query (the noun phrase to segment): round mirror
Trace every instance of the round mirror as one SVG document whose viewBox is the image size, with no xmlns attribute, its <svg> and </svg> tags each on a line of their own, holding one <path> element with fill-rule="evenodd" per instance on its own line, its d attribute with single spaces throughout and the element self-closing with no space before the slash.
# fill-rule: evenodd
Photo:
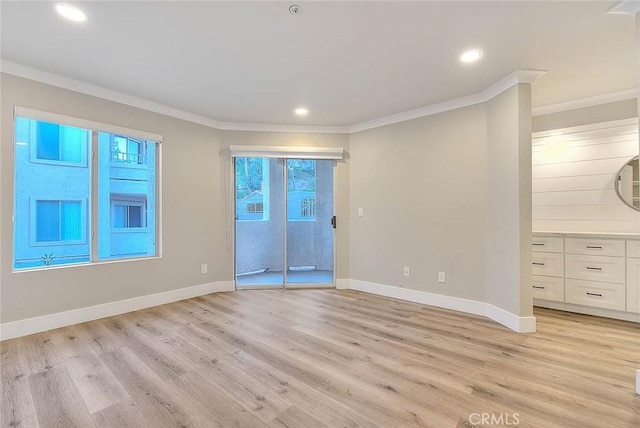
<svg viewBox="0 0 640 428">
<path fill-rule="evenodd" d="M 623 166 L 618 173 L 616 184 L 616 191 L 620 199 L 627 205 L 639 211 L 640 211 L 640 200 L 639 177 L 640 172 L 639 163 L 639 158 L 636 156 Z"/>
</svg>

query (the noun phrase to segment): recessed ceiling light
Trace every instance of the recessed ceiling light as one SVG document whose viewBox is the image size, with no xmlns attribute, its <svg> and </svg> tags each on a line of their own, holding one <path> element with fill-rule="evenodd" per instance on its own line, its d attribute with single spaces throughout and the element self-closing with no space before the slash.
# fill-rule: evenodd
<svg viewBox="0 0 640 428">
<path fill-rule="evenodd" d="M 296 108 L 295 111 L 294 111 L 297 116 L 307 116 L 309 112 L 308 109 L 301 107 L 300 108 Z"/>
<path fill-rule="evenodd" d="M 477 61 L 482 55 L 482 51 L 481 51 L 477 49 L 473 49 L 465 52 L 460 56 L 460 61 L 464 63 L 469 63 Z"/>
<path fill-rule="evenodd" d="M 87 16 L 86 13 L 77 7 L 69 4 L 61 3 L 57 3 L 55 6 L 56 11 L 61 15 L 66 18 L 75 22 L 83 22 L 87 20 Z"/>
</svg>

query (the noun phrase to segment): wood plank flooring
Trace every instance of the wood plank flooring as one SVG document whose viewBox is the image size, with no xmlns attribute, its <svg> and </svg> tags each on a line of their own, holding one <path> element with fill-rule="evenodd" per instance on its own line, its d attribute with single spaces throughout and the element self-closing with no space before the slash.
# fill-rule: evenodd
<svg viewBox="0 0 640 428">
<path fill-rule="evenodd" d="M 556 427 L 640 427 L 640 397 L 634 394 L 635 370 L 640 368 L 640 325 L 631 323 L 536 308 L 538 334 L 516 334 L 488 319 L 351 291 L 321 290 L 258 290 L 214 294 L 16 339 L 1 342 L 1 422 L 3 427 L 325 427 L 460 427 L 483 426 Z"/>
</svg>

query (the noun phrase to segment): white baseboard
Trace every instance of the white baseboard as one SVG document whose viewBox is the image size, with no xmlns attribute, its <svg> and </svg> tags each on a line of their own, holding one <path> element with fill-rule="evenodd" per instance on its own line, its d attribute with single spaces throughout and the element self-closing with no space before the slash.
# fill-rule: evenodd
<svg viewBox="0 0 640 428">
<path fill-rule="evenodd" d="M 336 279 L 336 289 L 349 289 L 349 284 L 350 280 L 348 279 Z"/>
<path fill-rule="evenodd" d="M 338 280 L 337 289 L 350 289 L 383 296 L 434 306 L 487 317 L 517 332 L 522 333 L 535 332 L 536 326 L 536 322 L 535 317 L 520 317 L 491 304 L 472 300 L 443 295 L 421 291 L 351 279 Z"/>
<path fill-rule="evenodd" d="M 552 309 L 578 313 L 609 318 L 640 323 L 640 314 L 636 313 L 618 311 L 606 309 L 585 306 L 566 303 L 534 299 L 532 303 L 536 306 Z"/>
<path fill-rule="evenodd" d="M 31 318 L 0 324 L 0 340 L 5 340 L 76 324 L 164 304 L 217 292 L 234 291 L 234 281 L 219 281 L 143 296 L 87 307 Z"/>
</svg>

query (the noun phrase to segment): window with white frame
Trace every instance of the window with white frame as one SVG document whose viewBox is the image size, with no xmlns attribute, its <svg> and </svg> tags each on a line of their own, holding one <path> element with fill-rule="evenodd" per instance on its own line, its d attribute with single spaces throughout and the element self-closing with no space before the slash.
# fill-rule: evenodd
<svg viewBox="0 0 640 428">
<path fill-rule="evenodd" d="M 145 203 L 137 201 L 130 201 L 112 200 L 112 227 L 116 229 L 121 229 L 140 228 L 145 227 L 146 220 L 145 217 Z"/>
<path fill-rule="evenodd" d="M 82 201 L 76 200 L 35 200 L 35 241 L 38 243 L 68 241 L 81 241 L 83 237 L 83 230 L 86 225 L 86 217 L 83 212 L 83 206 Z"/>
<path fill-rule="evenodd" d="M 114 162 L 120 162 L 128 164 L 145 164 L 145 159 L 144 154 L 146 146 L 145 142 L 138 139 L 115 135 L 113 137 L 113 144 L 111 153 L 111 157 Z"/>
<path fill-rule="evenodd" d="M 63 163 L 81 165 L 86 165 L 87 161 L 87 147 L 89 146 L 91 135 L 89 130 L 71 126 L 42 121 L 32 121 L 29 125 L 29 139 L 34 142 L 32 150 L 32 157 L 35 162 L 56 163 Z"/>
<path fill-rule="evenodd" d="M 97 262 L 103 260 L 154 256 L 158 254 L 157 241 L 158 229 L 158 161 L 161 136 L 133 130 L 128 132 L 122 128 L 33 110 L 16 107 L 14 126 L 15 143 L 14 180 L 14 269 L 32 269 L 46 266 Z"/>
</svg>

